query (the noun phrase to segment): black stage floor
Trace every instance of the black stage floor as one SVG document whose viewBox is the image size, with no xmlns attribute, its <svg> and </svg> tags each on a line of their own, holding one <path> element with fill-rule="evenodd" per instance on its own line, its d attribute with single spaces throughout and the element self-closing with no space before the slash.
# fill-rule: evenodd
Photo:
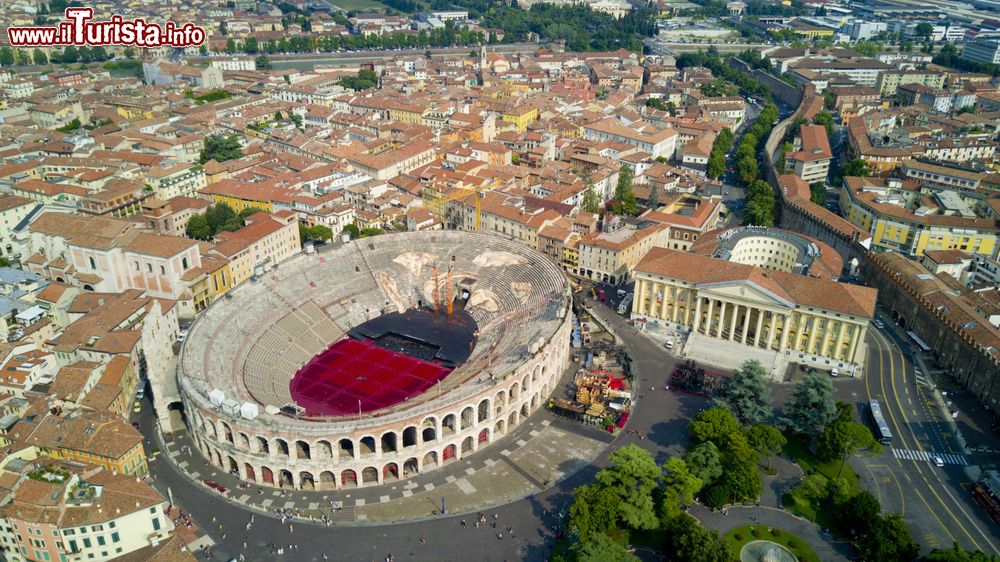
<svg viewBox="0 0 1000 562">
<path fill-rule="evenodd" d="M 392 312 L 370 320 L 356 327 L 348 333 L 354 339 L 372 340 L 375 345 L 427 361 L 437 361 L 449 366 L 456 366 L 466 361 L 474 347 L 477 325 L 474 319 L 464 310 L 456 308 L 450 320 L 445 312 L 439 314 L 427 309 L 411 309 L 402 313 Z"/>
</svg>

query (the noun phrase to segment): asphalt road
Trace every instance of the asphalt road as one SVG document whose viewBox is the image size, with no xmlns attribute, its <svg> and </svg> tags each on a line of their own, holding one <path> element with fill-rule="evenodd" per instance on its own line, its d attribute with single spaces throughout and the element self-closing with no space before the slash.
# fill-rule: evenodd
<svg viewBox="0 0 1000 562">
<path fill-rule="evenodd" d="M 852 396 L 863 398 L 853 402 L 866 404 L 870 398 L 878 399 L 894 439 L 880 456 L 858 459 L 863 468 L 858 474 L 872 486 L 871 491 L 879 497 L 885 511 L 901 513 L 910 527 L 915 539 L 927 548 L 949 548 L 953 542 L 989 553 L 1000 552 L 996 526 L 969 496 L 969 486 L 978 471 L 971 466 L 990 460 L 964 454 L 930 394 L 923 373 L 919 378 L 903 331 L 886 318 L 886 330 L 871 329 L 868 341 L 869 348 L 863 394 L 855 385 Z M 936 455 L 946 459 L 944 467 L 937 467 L 929 458 Z M 860 415 L 867 420 L 867 407 Z"/>
</svg>

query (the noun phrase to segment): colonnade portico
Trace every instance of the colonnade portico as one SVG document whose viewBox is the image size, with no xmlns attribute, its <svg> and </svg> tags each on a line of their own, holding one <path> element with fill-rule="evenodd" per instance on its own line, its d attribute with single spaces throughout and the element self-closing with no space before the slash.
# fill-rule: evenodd
<svg viewBox="0 0 1000 562">
<path fill-rule="evenodd" d="M 791 350 L 843 361 L 855 362 L 859 348 L 863 342 L 868 320 L 822 309 L 801 306 L 786 300 L 748 281 L 700 284 L 659 278 L 638 271 L 633 304 L 633 315 L 659 319 L 686 327 L 691 332 L 781 353 Z"/>
</svg>

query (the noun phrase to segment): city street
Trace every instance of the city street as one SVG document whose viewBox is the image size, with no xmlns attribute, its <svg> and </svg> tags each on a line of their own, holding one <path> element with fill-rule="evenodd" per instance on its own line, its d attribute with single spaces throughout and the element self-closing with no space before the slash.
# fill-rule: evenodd
<svg viewBox="0 0 1000 562">
<path fill-rule="evenodd" d="M 979 474 L 978 465 L 992 461 L 987 456 L 966 454 L 956 442 L 953 433 L 928 388 L 929 381 L 924 373 L 918 374 L 904 332 L 885 317 L 886 330 L 872 329 L 869 336 L 867 375 L 864 381 L 852 381 L 841 387 L 839 394 L 846 390 L 851 394 L 839 398 L 861 406 L 859 415 L 868 422 L 867 401 L 873 398 L 878 400 L 893 436 L 892 442 L 880 456 L 856 458 L 854 463 L 862 480 L 880 500 L 885 511 L 902 513 L 915 539 L 927 548 L 949 548 L 954 541 L 968 548 L 991 552 L 1000 552 L 995 525 L 969 495 L 969 485 Z M 934 456 L 940 457 L 945 466 L 935 466 Z"/>
</svg>

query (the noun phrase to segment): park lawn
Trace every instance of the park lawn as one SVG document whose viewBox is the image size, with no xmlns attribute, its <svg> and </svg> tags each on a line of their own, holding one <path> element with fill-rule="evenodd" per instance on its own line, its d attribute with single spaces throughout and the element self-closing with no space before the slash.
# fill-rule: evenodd
<svg viewBox="0 0 1000 562">
<path fill-rule="evenodd" d="M 732 545 L 737 556 L 744 545 L 755 540 L 769 540 L 786 547 L 797 557 L 800 562 L 820 562 L 820 559 L 810 545 L 798 537 L 784 530 L 774 529 L 778 534 L 776 537 L 774 532 L 768 532 L 767 527 L 760 525 L 747 525 L 734 528 L 724 535 L 723 539 Z M 759 531 L 760 537 L 753 536 L 752 532 L 755 527 Z M 742 537 L 739 539 L 735 538 L 738 533 Z"/>
<path fill-rule="evenodd" d="M 788 440 L 783 450 L 784 454 L 791 457 L 793 461 L 800 465 L 806 474 L 815 472 L 821 474 L 831 480 L 836 480 L 840 466 L 840 461 L 825 462 L 819 459 L 809 448 L 806 442 L 798 438 L 793 437 Z M 844 467 L 842 478 L 847 481 L 854 492 L 859 492 L 861 488 L 859 479 L 848 462 Z"/>
</svg>

